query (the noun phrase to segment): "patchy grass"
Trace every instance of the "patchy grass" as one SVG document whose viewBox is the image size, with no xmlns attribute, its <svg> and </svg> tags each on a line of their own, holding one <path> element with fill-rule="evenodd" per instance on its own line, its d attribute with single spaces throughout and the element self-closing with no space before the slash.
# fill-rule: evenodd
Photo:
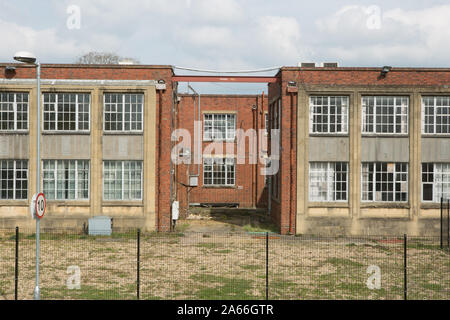
<svg viewBox="0 0 450 320">
<path fill-rule="evenodd" d="M 159 234 L 149 233 L 141 236 L 141 299 L 265 299 L 265 238 L 248 234 L 214 233 Z M 386 242 L 380 245 L 370 239 L 314 238 L 310 236 L 290 237 L 270 237 L 269 268 L 269 299 L 403 299 L 403 243 Z M 41 241 L 41 288 L 44 299 L 136 299 L 136 239 L 132 237 L 133 233 L 126 233 L 122 236 L 98 238 L 80 235 L 49 237 Z M 411 299 L 450 299 L 450 265 L 448 252 L 436 249 L 436 244 L 424 240 L 408 251 L 408 294 Z M 21 236 L 20 247 L 19 299 L 33 299 L 35 240 L 31 237 Z M 14 299 L 14 243 L 7 234 L 0 241 L 0 299 Z M 67 268 L 74 265 L 79 266 L 81 273 L 81 290 L 68 290 L 65 285 L 68 278 Z M 367 269 L 370 265 L 379 266 L 381 271 L 381 290 L 368 290 L 366 283 L 368 278 Z"/>
</svg>

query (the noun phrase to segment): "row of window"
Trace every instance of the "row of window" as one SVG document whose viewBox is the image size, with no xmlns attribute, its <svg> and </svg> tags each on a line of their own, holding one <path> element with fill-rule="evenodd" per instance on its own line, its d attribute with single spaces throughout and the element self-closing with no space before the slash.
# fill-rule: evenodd
<svg viewBox="0 0 450 320">
<path fill-rule="evenodd" d="M 90 131 L 90 95 L 83 93 L 43 93 L 44 105 L 43 122 L 45 131 Z M 363 96 L 362 101 L 362 133 L 369 134 L 408 134 L 408 120 L 409 98 L 400 96 Z M 144 98 L 143 94 L 131 93 L 127 94 L 115 93 L 104 93 L 104 103 L 103 122 L 105 131 L 143 131 L 143 108 Z M 311 96 L 310 101 L 310 133 L 347 134 L 348 128 L 349 96 Z M 11 131 L 28 130 L 28 118 L 29 100 L 28 93 L 0 93 L 0 130 Z M 450 134 L 450 97 L 444 96 L 427 96 L 422 98 L 422 133 L 427 134 Z M 203 124 L 204 132 L 203 139 L 207 141 L 214 140 L 234 140 L 236 132 L 236 114 L 204 114 Z M 268 120 L 266 116 L 266 130 L 268 127 Z"/>
<path fill-rule="evenodd" d="M 89 200 L 90 165 L 88 160 L 43 160 L 43 192 L 49 200 Z M 361 200 L 377 202 L 408 202 L 408 163 L 362 163 L 361 172 Z M 344 202 L 348 200 L 348 162 L 311 162 L 309 166 L 309 201 L 314 202 Z M 143 161 L 103 161 L 103 200 L 142 200 Z M 28 160 L 0 160 L 0 199 L 28 199 Z M 441 198 L 450 198 L 450 163 L 422 163 L 422 202 L 439 202 Z M 208 186 L 234 186 L 236 179 L 236 163 L 234 158 L 203 158 L 203 185 Z"/>
<path fill-rule="evenodd" d="M 361 170 L 361 200 L 364 202 L 404 202 L 408 201 L 408 163 L 385 163 L 377 162 L 375 163 L 362 163 Z M 310 162 L 309 167 L 309 200 L 312 202 L 339 202 L 348 200 L 348 163 L 344 162 Z M 441 198 L 450 199 L 450 163 L 422 163 L 422 202 L 439 202 Z"/>
<path fill-rule="evenodd" d="M 43 192 L 49 200 L 89 200 L 90 165 L 88 160 L 43 160 Z M 142 200 L 143 161 L 103 161 L 103 200 Z M 0 160 L 0 199 L 28 199 L 28 160 Z M 235 158 L 204 158 L 203 166 L 203 181 L 205 186 L 235 186 Z"/>
<path fill-rule="evenodd" d="M 90 129 L 90 111 L 91 99 L 90 94 L 82 93 L 43 93 L 43 127 L 44 131 L 73 131 L 88 132 Z M 143 119 L 144 95 L 135 93 L 126 94 L 116 93 L 104 93 L 104 108 L 103 117 L 104 131 L 133 131 L 140 132 L 143 128 Z M 28 130 L 28 120 L 29 100 L 28 93 L 0 93 L 0 130 L 11 131 L 24 131 Z"/>
<path fill-rule="evenodd" d="M 408 120 L 409 98 L 400 96 L 364 96 L 362 99 L 362 115 L 361 117 L 363 134 L 408 134 Z M 348 129 L 349 96 L 314 96 L 310 98 L 310 133 L 343 134 L 348 134 Z M 440 96 L 429 96 L 422 98 L 422 133 L 427 134 L 450 134 L 450 97 Z"/>
</svg>

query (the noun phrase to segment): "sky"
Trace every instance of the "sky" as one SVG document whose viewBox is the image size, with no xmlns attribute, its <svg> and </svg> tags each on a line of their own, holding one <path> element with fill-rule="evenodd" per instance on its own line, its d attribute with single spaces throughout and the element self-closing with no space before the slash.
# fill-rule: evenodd
<svg viewBox="0 0 450 320">
<path fill-rule="evenodd" d="M 0 36 L 3 41 L 0 51 L 0 62 L 13 62 L 13 53 L 23 50 L 33 52 L 41 63 L 74 63 L 79 56 L 91 51 L 112 52 L 139 60 L 143 64 L 160 64 L 222 71 L 249 70 L 285 66 L 295 66 L 300 62 L 338 62 L 340 66 L 446 67 L 450 67 L 450 1 L 433 0 L 385 1 L 316 0 L 312 1 L 278 0 L 259 1 L 255 0 L 85 0 L 23 0 L 19 2 L 11 0 L 0 0 Z M 191 84 L 199 93 L 259 93 L 267 90 L 267 85 L 258 84 L 214 83 L 206 84 Z M 177 74 L 188 74 L 189 72 L 175 69 Z M 273 75 L 274 71 L 255 75 Z M 179 91 L 185 91 L 186 86 L 182 84 Z"/>
</svg>

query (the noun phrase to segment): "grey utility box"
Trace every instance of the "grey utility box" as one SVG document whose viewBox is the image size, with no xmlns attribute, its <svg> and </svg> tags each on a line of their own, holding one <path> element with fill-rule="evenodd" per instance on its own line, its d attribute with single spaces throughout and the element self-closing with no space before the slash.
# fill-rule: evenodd
<svg viewBox="0 0 450 320">
<path fill-rule="evenodd" d="M 90 218 L 89 221 L 88 231 L 89 235 L 105 235 L 110 236 L 112 232 L 111 218 L 107 216 L 95 216 L 97 217 Z"/>
</svg>

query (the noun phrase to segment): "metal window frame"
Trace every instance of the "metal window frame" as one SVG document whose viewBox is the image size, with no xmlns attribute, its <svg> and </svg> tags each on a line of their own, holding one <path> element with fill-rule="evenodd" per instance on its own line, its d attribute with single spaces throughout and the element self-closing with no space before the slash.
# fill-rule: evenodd
<svg viewBox="0 0 450 320">
<path fill-rule="evenodd" d="M 236 159 L 232 157 L 203 157 L 203 186 L 212 187 L 231 187 L 236 185 Z M 214 174 L 218 171 L 214 171 L 214 160 L 217 159 L 221 159 L 223 160 L 224 172 L 223 170 L 225 177 L 225 184 L 218 184 L 214 183 Z M 228 175 L 227 160 L 230 160 L 229 159 L 233 160 L 234 174 L 233 180 L 233 184 L 229 183 L 228 184 L 228 180 L 227 173 Z M 204 166 L 205 168 L 205 160 L 206 160 L 211 158 L 212 162 L 211 166 L 212 170 L 210 171 L 205 171 Z M 211 173 L 211 179 L 212 183 L 210 184 L 206 184 L 205 181 L 205 173 L 208 173 L 207 172 Z"/>
<path fill-rule="evenodd" d="M 422 162 L 421 164 L 432 164 L 433 166 L 433 176 L 434 174 L 432 186 L 433 194 L 433 200 L 424 200 L 423 197 L 423 185 L 425 184 L 423 180 L 423 169 L 422 165 L 420 166 L 421 168 L 421 177 L 422 175 L 421 184 L 421 202 L 424 203 L 439 203 L 442 196 L 443 197 L 444 196 L 443 191 L 441 186 L 441 191 L 435 192 L 436 188 L 439 190 L 437 184 L 435 180 L 436 172 L 436 165 L 440 165 L 441 167 L 441 175 L 443 175 L 442 168 L 443 165 L 449 165 L 450 167 L 450 163 L 440 162 Z M 444 173 L 447 175 L 450 175 L 450 171 L 449 169 L 448 173 Z M 438 193 L 440 193 L 441 197 L 438 197 Z M 441 181 L 441 185 L 445 182 Z M 431 183 L 427 182 L 425 183 L 429 184 Z"/>
<path fill-rule="evenodd" d="M 26 171 L 27 180 L 27 182 L 29 177 L 29 173 L 28 160 L 18 159 L 0 159 L 0 162 L 5 161 L 5 162 L 12 161 L 13 163 L 13 198 L 10 198 L 0 199 L 0 201 L 20 201 L 27 200 L 29 195 L 28 182 L 27 184 L 27 198 L 19 198 L 19 200 L 16 196 L 16 187 L 17 175 L 16 177 L 17 169 L 17 161 L 25 162 L 27 165 L 27 170 L 21 169 L 22 171 Z M 7 187 L 6 191 L 10 190 Z"/>
<path fill-rule="evenodd" d="M 128 93 L 110 92 L 103 92 L 103 132 L 112 133 L 130 132 L 135 133 L 144 133 L 144 126 L 145 98 L 145 94 L 141 92 Z M 105 99 L 107 94 L 112 95 L 122 95 L 122 106 L 123 104 L 122 113 L 122 130 L 105 130 L 106 120 L 106 103 Z M 142 100 L 141 123 L 141 130 L 131 130 L 131 118 L 130 121 L 130 130 L 125 130 L 125 95 L 142 95 Z M 117 105 L 119 103 L 113 103 L 109 102 L 108 104 L 112 105 L 113 104 Z M 115 114 L 118 114 L 117 110 Z"/>
<path fill-rule="evenodd" d="M 421 116 L 422 128 L 422 135 L 431 136 L 448 136 L 450 135 L 450 123 L 446 125 L 449 127 L 449 132 L 447 133 L 438 133 L 437 134 L 436 129 L 437 105 L 437 98 L 441 97 L 445 97 L 450 99 L 450 96 L 445 96 L 436 95 L 432 96 L 422 96 L 421 99 L 422 108 L 421 112 L 422 118 Z M 426 106 L 425 107 L 424 99 L 426 98 L 433 98 L 433 126 L 432 124 L 433 132 L 431 133 L 426 133 L 425 130 L 426 123 L 425 122 L 425 114 L 426 108 L 430 108 Z M 446 106 L 449 108 L 449 113 L 450 111 L 450 106 Z"/>
<path fill-rule="evenodd" d="M 203 121 L 202 125 L 204 129 L 205 127 L 205 117 L 208 116 L 212 116 L 211 122 L 211 126 L 212 130 L 210 133 L 210 137 L 205 137 L 206 133 L 207 133 L 206 130 L 203 130 L 203 141 L 209 142 L 216 141 L 229 141 L 227 142 L 235 141 L 236 137 L 236 133 L 237 115 L 234 113 L 203 113 Z M 220 139 L 219 138 L 215 138 L 213 134 L 214 132 L 214 122 L 219 120 L 215 119 L 216 116 L 225 116 L 225 129 L 224 138 Z M 229 131 L 227 126 L 228 116 L 232 116 L 234 119 L 234 137 L 232 138 L 228 138 Z"/>
<path fill-rule="evenodd" d="M 42 179 L 42 183 L 44 183 L 44 173 L 45 171 L 49 172 L 53 171 L 54 177 L 55 187 L 54 185 L 55 199 L 49 199 L 49 201 L 86 201 L 90 200 L 90 182 L 91 184 L 90 175 L 91 168 L 90 164 L 90 160 L 75 160 L 61 159 L 57 160 L 53 159 L 54 160 L 48 159 L 50 160 L 42 160 L 42 173 L 43 171 Z M 73 161 L 75 162 L 75 199 L 61 198 L 57 198 L 58 192 L 58 161 L 62 161 L 66 162 Z M 87 198 L 78 198 L 78 162 L 88 162 L 88 188 L 87 192 L 88 196 Z M 55 163 L 54 169 L 45 169 L 44 163 L 46 161 Z"/>
<path fill-rule="evenodd" d="M 42 102 L 42 132 L 59 132 L 57 133 L 71 132 L 69 133 L 78 132 L 89 133 L 91 128 L 91 103 L 92 101 L 90 93 L 84 93 L 76 92 L 78 93 L 70 92 L 43 92 L 41 96 Z M 64 130 L 66 129 L 60 130 L 58 128 L 58 95 L 63 94 L 75 94 L 75 130 Z M 79 100 L 78 102 L 79 95 L 86 95 L 89 97 L 88 110 L 89 119 L 88 120 L 88 129 L 79 129 Z M 45 105 L 53 105 L 55 112 L 55 129 L 45 129 Z M 45 94 L 55 94 L 55 102 L 45 102 L 44 97 Z M 48 122 L 49 124 L 52 122 Z M 85 104 L 85 102 L 82 103 Z"/>
<path fill-rule="evenodd" d="M 409 201 L 409 163 L 403 162 L 362 162 L 361 165 L 360 183 L 361 189 L 361 196 L 360 201 L 366 203 L 395 203 L 393 202 L 408 203 Z M 393 200 L 391 201 L 376 200 L 376 183 L 378 182 L 383 183 L 383 181 L 376 181 L 376 163 L 394 163 L 393 174 L 393 180 L 392 182 L 394 187 L 392 192 L 393 194 Z M 368 181 L 368 185 L 372 184 L 372 200 L 364 200 L 363 197 L 364 192 L 363 187 L 363 169 L 365 164 L 374 164 L 373 180 L 372 182 Z M 395 184 L 397 183 L 396 176 L 397 173 L 406 173 L 406 181 L 398 181 L 405 183 L 407 189 L 406 194 L 406 201 L 399 201 L 395 200 Z M 395 168 L 396 164 L 406 164 L 406 172 L 397 172 Z M 369 190 L 367 193 L 370 194 Z"/>
<path fill-rule="evenodd" d="M 391 95 L 387 96 L 379 95 L 374 96 L 372 95 L 365 95 L 361 97 L 361 133 L 364 135 L 400 135 L 398 136 L 405 135 L 409 135 L 409 124 L 410 102 L 410 96 L 395 95 Z M 376 102 L 378 98 L 394 98 L 394 102 L 393 109 L 394 109 L 393 116 L 393 126 L 394 132 L 385 132 L 387 133 L 380 132 L 376 132 L 377 120 L 376 122 L 377 114 Z M 397 124 L 396 119 L 397 116 L 402 116 L 402 114 L 397 114 L 395 102 L 399 99 L 406 98 L 407 100 L 407 109 L 405 125 L 406 125 L 406 132 L 395 133 L 395 129 Z M 366 110 L 367 106 L 365 107 L 363 103 L 365 98 L 374 98 L 373 115 L 373 122 L 372 120 L 373 131 L 366 131 L 365 123 L 365 117 L 367 113 Z M 402 123 L 399 124 L 402 126 Z"/>
<path fill-rule="evenodd" d="M 349 96 L 343 95 L 311 95 L 309 98 L 309 115 L 310 113 L 309 122 L 309 133 L 316 135 L 347 135 L 349 132 L 349 107 L 350 101 Z M 331 124 L 330 119 L 331 114 L 330 113 L 330 104 L 331 98 L 345 98 L 347 103 L 345 107 L 346 121 L 341 121 L 341 128 L 345 128 L 347 130 L 344 130 L 333 132 L 330 131 Z M 327 106 L 328 110 L 327 117 L 327 132 L 318 132 L 313 130 L 314 126 L 314 115 L 319 115 L 313 112 L 314 106 L 312 102 L 313 98 L 318 98 L 316 97 L 327 98 Z M 336 126 L 339 123 L 335 122 Z M 341 108 L 345 108 L 342 105 Z M 334 114 L 337 115 L 337 113 Z M 341 116 L 342 118 L 342 113 Z"/>
<path fill-rule="evenodd" d="M 14 122 L 14 128 L 12 129 L 1 129 L 0 127 L 0 132 L 28 132 L 29 130 L 29 115 L 30 105 L 29 92 L 3 91 L 0 94 L 2 93 L 9 94 L 13 94 L 14 96 L 13 108 Z M 28 129 L 17 129 L 17 94 L 26 94 L 28 98 L 28 101 L 26 102 L 27 106 L 27 112 L 26 110 L 27 118 L 27 122 L 26 120 L 27 128 Z"/>
<path fill-rule="evenodd" d="M 348 198 L 349 185 L 348 181 L 349 179 L 349 163 L 340 161 L 334 162 L 313 161 L 309 162 L 308 173 L 308 201 L 313 203 L 314 202 L 318 202 L 341 203 L 348 203 L 349 199 Z M 313 164 L 326 164 L 326 169 L 325 173 L 327 186 L 327 193 L 326 200 L 315 200 L 311 198 L 311 171 L 312 173 L 311 166 Z M 336 186 L 336 163 L 344 163 L 346 166 L 346 188 L 345 190 L 346 200 L 336 200 L 336 193 L 337 195 Z M 334 176 L 332 181 L 329 180 L 329 173 L 332 166 L 334 166 Z M 333 184 L 334 188 L 333 192 L 330 194 L 329 187 L 330 184 Z M 342 182 L 344 181 L 339 181 Z"/>
<path fill-rule="evenodd" d="M 103 186 L 103 190 L 102 195 L 103 201 L 143 201 L 143 170 L 144 168 L 142 160 L 103 160 L 103 170 L 102 174 Z M 105 162 L 110 162 L 121 163 L 121 199 L 105 199 L 105 181 L 106 183 L 105 174 Z M 124 166 L 126 162 L 132 163 L 132 162 L 136 163 L 141 162 L 140 179 L 140 192 L 141 198 L 124 198 L 124 177 L 125 179 L 124 170 Z M 116 166 L 114 166 L 114 177 L 118 176 L 117 175 Z M 112 170 L 109 168 L 107 169 L 110 171 Z M 131 186 L 130 182 L 128 186 Z"/>
</svg>

